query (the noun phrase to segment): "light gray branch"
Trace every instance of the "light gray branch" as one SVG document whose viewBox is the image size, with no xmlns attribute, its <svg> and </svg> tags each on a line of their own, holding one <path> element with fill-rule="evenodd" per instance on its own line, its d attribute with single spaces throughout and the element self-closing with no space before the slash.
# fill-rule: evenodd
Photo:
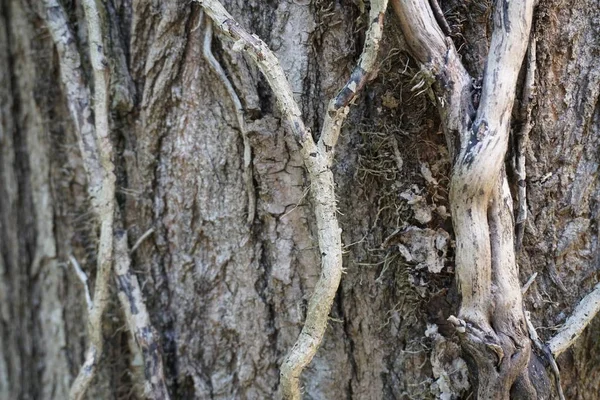
<svg viewBox="0 0 600 400">
<path fill-rule="evenodd" d="M 216 0 L 198 1 L 219 29 L 235 42 L 235 47 L 241 49 L 253 59 L 267 80 L 277 100 L 282 113 L 287 121 L 294 137 L 301 147 L 301 151 L 310 179 L 317 225 L 319 248 L 322 255 L 320 276 L 309 302 L 305 324 L 298 339 L 281 366 L 281 389 L 283 397 L 287 399 L 299 399 L 301 395 L 299 381 L 302 371 L 311 361 L 320 345 L 327 326 L 328 316 L 342 275 L 342 256 L 341 233 L 337 219 L 337 209 L 334 189 L 335 185 L 330 167 L 333 159 L 334 149 L 343 122 L 348 112 L 348 106 L 372 74 L 383 27 L 383 16 L 388 0 L 376 0 L 371 2 L 372 6 L 365 50 L 349 82 L 329 104 L 323 130 L 318 145 L 314 141 L 310 132 L 305 126 L 298 106 L 294 99 L 291 88 L 276 57 L 263 41 L 259 38 L 246 32 Z"/>
<path fill-rule="evenodd" d="M 475 111 L 473 107 L 471 98 L 472 80 L 461 62 L 460 57 L 451 39 L 445 37 L 438 25 L 428 0 L 390 0 L 395 12 L 399 19 L 404 36 L 410 48 L 411 53 L 420 63 L 424 71 L 430 75 L 430 83 L 434 89 L 438 111 L 441 116 L 448 149 L 452 159 L 455 158 L 458 136 L 471 121 Z"/>
<path fill-rule="evenodd" d="M 534 38 L 531 38 L 529 48 L 527 54 L 527 70 L 523 88 L 522 99 L 519 118 L 521 123 L 521 128 L 516 137 L 516 161 L 515 170 L 517 178 L 518 198 L 518 206 L 517 215 L 515 223 L 516 227 L 516 239 L 515 239 L 517 251 L 521 248 L 527 216 L 526 157 L 526 150 L 529 140 L 529 134 L 532 128 L 531 115 L 535 93 L 536 47 L 536 42 Z"/>
<path fill-rule="evenodd" d="M 89 287 L 87 282 L 88 278 L 84 271 L 81 268 L 78 262 L 75 257 L 71 254 L 69 256 L 69 260 L 71 264 L 75 270 L 76 274 L 84 286 L 84 288 L 88 310 L 89 312 L 93 307 L 93 302 L 90 294 Z"/>
<path fill-rule="evenodd" d="M 100 225 L 100 234 L 97 258 L 98 262 L 93 301 L 86 295 L 88 303 L 88 347 L 83 364 L 70 390 L 70 398 L 76 400 L 83 398 L 96 372 L 103 349 L 103 333 L 102 320 L 110 295 L 109 283 L 114 259 L 115 193 L 115 180 L 112 144 L 109 125 L 109 66 L 104 54 L 105 49 L 101 15 L 95 0 L 83 0 L 88 36 L 91 65 L 94 84 L 93 119 L 91 109 L 91 98 L 88 87 L 84 80 L 80 56 L 64 10 L 57 0 L 44 0 L 44 19 L 53 39 L 58 53 L 61 70 L 61 79 L 66 92 L 67 101 L 80 146 L 88 181 L 88 190 L 91 196 L 94 213 Z M 152 397 L 160 399 L 168 398 L 162 372 L 162 367 L 158 368 L 156 359 L 160 360 L 160 351 L 152 332 L 143 300 L 140 296 L 132 298 L 131 307 L 136 309 L 147 318 L 128 318 L 129 325 L 137 328 L 131 331 L 137 333 L 136 341 L 141 344 L 143 334 L 146 343 L 151 343 L 152 352 L 143 352 Z M 129 287 L 139 287 L 135 275 L 130 275 Z M 79 265 L 71 259 L 76 270 Z M 84 271 L 78 270 L 78 277 Z"/>
<path fill-rule="evenodd" d="M 114 176 L 112 164 L 112 145 L 110 141 L 108 125 L 108 71 L 104 57 L 101 27 L 98 11 L 94 2 L 89 0 L 84 1 L 90 46 L 90 56 L 92 64 L 95 90 L 94 113 L 93 124 L 89 89 L 84 80 L 80 57 L 73 34 L 71 33 L 65 11 L 57 0 L 44 0 L 45 20 L 59 55 L 62 82 L 66 91 L 69 109 L 73 120 L 88 179 L 88 187 L 95 213 L 100 223 L 100 237 L 97 258 L 98 262 L 93 302 L 89 311 L 88 328 L 89 344 L 84 363 L 71 388 L 70 396 L 73 400 L 82 398 L 94 375 L 103 346 L 102 319 L 109 295 L 109 280 L 113 257 L 112 245 L 114 212 Z"/>
<path fill-rule="evenodd" d="M 563 328 L 547 343 L 555 357 L 559 355 L 572 345 L 579 337 L 593 319 L 600 311 L 600 284 L 597 284 L 593 291 L 584 297 L 577 306 L 574 311 L 565 323 Z"/>
<path fill-rule="evenodd" d="M 459 317 L 450 319 L 462 335 L 464 347 L 477 363 L 479 381 L 478 398 L 506 398 L 514 381 L 527 365 L 530 354 L 530 342 L 522 309 L 522 297 L 514 251 L 514 228 L 512 220 L 512 201 L 503 170 L 518 74 L 527 47 L 533 12 L 533 0 L 513 1 L 497 0 L 495 4 L 494 28 L 484 76 L 481 100 L 475 111 L 471 97 L 471 80 L 459 59 L 451 41 L 444 38 L 427 0 L 393 0 L 394 8 L 399 17 L 403 32 L 414 56 L 432 76 L 433 86 L 450 151 L 452 155 L 458 138 L 459 148 L 455 158 L 450 188 L 450 200 L 454 230 L 456 235 L 456 274 L 462 297 Z"/>
</svg>

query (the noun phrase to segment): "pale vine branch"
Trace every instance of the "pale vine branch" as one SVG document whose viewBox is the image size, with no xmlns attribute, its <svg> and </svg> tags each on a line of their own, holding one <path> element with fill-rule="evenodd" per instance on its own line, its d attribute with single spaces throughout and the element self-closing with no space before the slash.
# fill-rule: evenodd
<svg viewBox="0 0 600 400">
<path fill-rule="evenodd" d="M 337 209 L 334 189 L 335 185 L 330 167 L 333 160 L 335 146 L 344 120 L 348 113 L 348 106 L 372 75 L 374 71 L 376 58 L 383 29 L 383 18 L 388 0 L 371 1 L 370 22 L 364 49 L 358 64 L 348 82 L 336 97 L 329 103 L 319 142 L 316 145 L 310 132 L 305 126 L 298 106 L 293 96 L 291 88 L 275 55 L 261 39 L 246 32 L 233 18 L 217 0 L 205 0 L 200 2 L 206 13 L 223 33 L 235 42 L 235 47 L 244 50 L 255 62 L 267 80 L 276 98 L 282 113 L 290 126 L 293 135 L 300 146 L 305 165 L 309 174 L 317 224 L 319 248 L 322 256 L 321 263 L 321 274 L 309 302 L 305 323 L 298 339 L 284 361 L 281 370 L 281 389 L 283 397 L 287 399 L 297 399 L 301 397 L 300 376 L 305 367 L 310 363 L 322 341 L 327 325 L 329 312 L 341 279 L 342 269 L 342 255 L 341 232 L 337 218 Z"/>
<path fill-rule="evenodd" d="M 118 229 L 115 234 L 114 244 L 115 248 L 115 276 L 119 289 L 118 296 L 125 314 L 129 329 L 142 353 L 146 378 L 146 395 L 155 400 L 166 400 L 170 398 L 164 376 L 164 369 L 161 348 L 157 333 L 152 325 L 150 318 L 137 277 L 131 269 L 131 262 L 126 230 Z"/>
<path fill-rule="evenodd" d="M 457 278 L 462 297 L 459 316 L 450 319 L 462 335 L 463 348 L 473 357 L 478 369 L 478 398 L 506 398 L 515 380 L 522 375 L 530 356 L 530 342 L 522 309 L 522 298 L 514 250 L 514 228 L 512 220 L 512 200 L 503 169 L 508 143 L 511 115 L 518 75 L 527 46 L 533 13 L 533 0 L 515 2 L 499 0 L 495 2 L 494 27 L 484 75 L 481 99 L 476 110 L 471 97 L 471 79 L 461 62 L 451 41 L 443 35 L 428 0 L 392 0 L 406 39 L 414 56 L 433 76 L 433 88 L 450 152 L 454 157 L 450 189 L 450 202 L 456 241 L 455 257 Z"/>
<path fill-rule="evenodd" d="M 110 294 L 110 280 L 114 259 L 114 230 L 116 217 L 115 196 L 115 176 L 113 158 L 113 148 L 110 135 L 109 118 L 109 83 L 110 77 L 109 64 L 105 57 L 105 48 L 102 15 L 95 0 L 83 0 L 87 28 L 94 89 L 92 119 L 91 98 L 90 91 L 85 82 L 81 60 L 75 38 L 70 30 L 66 13 L 57 0 L 43 0 L 44 12 L 43 18 L 50 32 L 58 54 L 62 81 L 84 164 L 94 213 L 100 226 L 100 235 L 98 247 L 96 276 L 93 300 L 88 299 L 88 338 L 89 342 L 84 361 L 70 391 L 70 398 L 79 400 L 83 398 L 95 374 L 102 354 L 104 342 L 102 321 Z M 153 389 L 151 396 L 160 399 L 165 399 L 166 387 L 161 369 L 145 358 L 146 374 Z M 129 317 L 128 324 L 137 328 L 131 330 L 140 344 L 140 335 L 135 335 L 150 324 L 139 325 L 145 321 Z M 139 309 L 141 314 L 145 314 L 148 321 L 146 308 L 140 295 L 132 298 L 135 302 L 130 306 Z M 155 342 L 150 346 L 159 351 L 154 332 L 150 329 L 143 340 Z M 162 392 L 153 388 L 161 386 L 165 388 Z M 144 354 L 155 358 L 157 354 Z M 138 285 L 135 275 L 130 274 Z"/>
<path fill-rule="evenodd" d="M 516 220 L 515 239 L 517 252 L 519 251 L 522 245 L 525 223 L 527 218 L 526 161 L 526 150 L 529 140 L 529 134 L 532 127 L 531 116 L 536 88 L 535 85 L 535 74 L 537 58 L 536 53 L 536 41 L 532 36 L 527 54 L 527 71 L 523 85 L 522 100 L 519 118 L 522 125 L 520 130 L 516 133 L 515 166 L 515 172 L 517 176 L 518 206 Z"/>
<path fill-rule="evenodd" d="M 559 369 L 554 356 L 551 351 L 549 347 L 541 341 L 533 324 L 531 321 L 529 310 L 524 312 L 529 334 L 529 336 L 539 352 L 543 353 L 548 362 L 555 378 L 555 381 L 558 394 L 559 400 L 565 400 L 564 394 L 562 388 Z"/>
<path fill-rule="evenodd" d="M 559 355 L 571 346 L 593 319 L 600 311 L 600 284 L 597 284 L 593 291 L 584 297 L 567 320 L 562 328 L 548 343 L 549 348 L 555 356 Z"/>
<path fill-rule="evenodd" d="M 102 317 L 106 308 L 109 295 L 109 281 L 113 258 L 113 234 L 114 204 L 110 194 L 114 192 L 114 177 L 112 169 L 112 148 L 109 135 L 107 101 L 108 71 L 104 64 L 102 37 L 98 12 L 94 4 L 84 3 L 88 26 L 89 39 L 92 44 L 90 49 L 95 87 L 94 118 L 92 120 L 91 98 L 89 90 L 85 82 L 75 38 L 70 30 L 66 13 L 57 0 L 44 0 L 45 20 L 58 51 L 62 82 L 66 89 L 69 109 L 75 126 L 81 152 L 88 179 L 88 187 L 95 213 L 100 223 L 100 236 L 97 259 L 98 260 L 93 301 L 92 306 L 89 310 L 88 329 L 89 343 L 84 362 L 77 377 L 71 387 L 70 395 L 71 399 L 82 399 L 96 371 L 103 347 Z"/>
</svg>

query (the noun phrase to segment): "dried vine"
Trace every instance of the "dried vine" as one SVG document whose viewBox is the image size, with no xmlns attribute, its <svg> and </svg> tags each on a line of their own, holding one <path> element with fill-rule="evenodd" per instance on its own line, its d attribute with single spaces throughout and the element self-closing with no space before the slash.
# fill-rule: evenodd
<svg viewBox="0 0 600 400">
<path fill-rule="evenodd" d="M 93 111 L 90 90 L 86 84 L 76 40 L 70 29 L 65 11 L 57 0 L 43 0 L 44 11 L 43 18 L 50 32 L 59 56 L 61 79 L 66 92 L 69 110 L 74 123 L 88 181 L 88 189 L 94 213 L 100 226 L 100 234 L 97 256 L 98 261 L 93 299 L 88 299 L 88 337 L 89 343 L 84 362 L 70 390 L 70 398 L 78 400 L 83 398 L 95 375 L 101 358 L 104 344 L 102 320 L 110 298 L 110 281 L 113 263 L 117 262 L 117 283 L 120 293 L 126 295 L 126 299 L 121 298 L 128 324 L 144 356 L 149 395 L 157 399 L 168 399 L 162 364 L 162 358 L 156 335 L 150 324 L 148 313 L 142 298 L 137 279 L 129 267 L 129 253 L 125 236 L 119 232 L 115 238 L 115 228 L 121 225 L 120 216 L 115 201 L 115 177 L 109 118 L 109 84 L 110 76 L 109 65 L 106 59 L 101 13 L 95 0 L 82 0 L 87 24 L 92 76 L 94 84 Z M 77 270 L 78 264 L 72 258 L 73 265 Z"/>
<path fill-rule="evenodd" d="M 511 116 L 519 70 L 526 52 L 533 13 L 534 0 L 515 2 L 497 1 L 494 16 L 494 28 L 484 76 L 480 103 L 476 109 L 470 95 L 472 80 L 459 59 L 452 41 L 445 37 L 436 20 L 428 0 L 394 0 L 393 5 L 413 55 L 434 78 L 433 88 L 450 152 L 455 156 L 450 188 L 450 198 L 456 242 L 456 268 L 458 285 L 463 296 L 458 316 L 449 319 L 456 327 L 461 336 L 463 348 L 476 365 L 478 382 L 477 394 L 479 399 L 508 399 L 514 384 L 519 379 L 523 398 L 537 398 L 526 369 L 531 355 L 531 343 L 522 306 L 522 297 L 515 257 L 514 230 L 512 215 L 512 200 L 504 171 L 504 159 L 508 145 Z"/>
<path fill-rule="evenodd" d="M 570 346 L 600 309 L 600 286 L 582 300 L 561 331 L 544 347 L 524 313 L 514 249 L 520 247 L 526 214 L 525 165 L 524 150 L 530 128 L 530 117 L 535 86 L 535 39 L 528 40 L 533 16 L 534 0 L 513 1 L 497 0 L 495 5 L 494 28 L 483 81 L 481 99 L 476 109 L 471 98 L 471 78 L 460 61 L 452 41 L 444 35 L 435 18 L 439 16 L 427 0 L 391 0 L 413 55 L 433 77 L 432 85 L 450 153 L 455 155 L 450 190 L 450 200 L 456 237 L 456 272 L 463 300 L 457 317 L 449 318 L 461 336 L 463 348 L 477 366 L 478 399 L 508 399 L 511 395 L 521 399 L 538 399 L 538 393 L 527 368 L 530 363 L 532 339 L 540 347 L 551 351 L 549 358 L 560 387 L 557 367 L 553 358 Z M 513 223 L 512 200 L 504 170 L 504 158 L 507 150 L 511 116 L 519 71 L 529 44 L 528 66 L 524 84 L 520 119 L 523 126 L 517 137 L 516 171 L 519 181 L 516 238 Z M 563 393 L 558 386 L 559 397 Z"/>
<path fill-rule="evenodd" d="M 281 391 L 284 399 L 301 399 L 300 377 L 303 370 L 310 363 L 322 341 L 327 326 L 328 316 L 342 275 L 342 255 L 341 232 L 336 214 L 337 210 L 334 188 L 333 174 L 330 168 L 333 162 L 334 150 L 343 123 L 348 113 L 350 103 L 365 85 L 374 70 L 376 58 L 383 31 L 383 20 L 388 0 L 372 0 L 369 18 L 370 23 L 362 55 L 347 84 L 342 88 L 337 96 L 329 102 L 319 141 L 315 143 L 310 132 L 305 126 L 298 106 L 294 99 L 291 88 L 276 57 L 262 40 L 244 30 L 232 17 L 217 0 L 199 0 L 201 5 L 217 27 L 227 36 L 235 42 L 236 47 L 244 50 L 256 63 L 267 80 L 277 99 L 280 108 L 288 123 L 295 138 L 300 145 L 304 163 L 308 171 L 313 199 L 318 231 L 318 242 L 321 255 L 321 274 L 309 302 L 305 323 L 298 339 L 281 366 Z"/>
</svg>

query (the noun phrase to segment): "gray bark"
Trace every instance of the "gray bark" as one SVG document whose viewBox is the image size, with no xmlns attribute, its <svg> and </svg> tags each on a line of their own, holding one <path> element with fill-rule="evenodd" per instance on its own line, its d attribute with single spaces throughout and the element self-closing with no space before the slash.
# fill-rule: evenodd
<svg viewBox="0 0 600 400">
<path fill-rule="evenodd" d="M 280 364 L 301 330 L 308 300 L 320 272 L 316 226 L 299 148 L 285 128 L 271 92 L 253 63 L 231 49 L 232 44 L 216 31 L 212 50 L 232 82 L 245 110 L 256 197 L 256 217 L 247 225 L 248 198 L 244 175 L 244 145 L 229 94 L 202 56 L 203 32 L 198 28 L 201 7 L 188 1 L 140 2 L 112 0 L 108 3 L 111 81 L 111 125 L 117 175 L 117 200 L 126 222 L 130 246 L 150 228 L 155 230 L 132 255 L 132 265 L 140 281 L 153 324 L 160 336 L 170 394 L 173 399 L 273 398 L 278 390 Z M 392 13 L 388 11 L 378 74 L 352 108 L 338 144 L 333 168 L 345 248 L 344 273 L 322 346 L 302 377 L 306 399 L 468 398 L 475 384 L 447 316 L 455 313 L 461 300 L 454 282 L 453 235 L 448 196 L 450 161 L 436 108 L 420 87 L 420 77 Z M 94 285 L 98 228 L 92 215 L 83 163 L 60 78 L 58 58 L 36 1 L 0 0 L 0 399 L 64 399 L 85 355 L 87 310 L 84 288 L 68 260 L 73 254 Z M 598 246 L 600 134 L 600 12 L 594 0 L 540 1 L 534 15 L 534 31 L 537 42 L 537 86 L 527 158 L 528 219 L 518 260 L 522 284 L 537 271 L 539 275 L 523 299 L 542 340 L 547 340 L 598 281 Z M 327 103 L 344 84 L 357 61 L 368 21 L 361 14 L 362 1 L 228 1 L 222 2 L 239 23 L 262 38 L 278 56 L 298 101 L 307 127 L 318 133 Z M 128 333 L 112 280 L 113 297 L 104 320 L 105 353 L 87 398 L 143 398 L 143 366 Z M 600 320 L 596 318 L 576 344 L 557 359 L 567 399 L 595 399 L 600 391 Z M 482 73 L 490 32 L 490 10 L 486 5 L 443 0 L 441 6 L 467 69 L 476 76 Z M 83 10 L 78 2 L 65 2 L 89 82 L 91 77 Z M 509 182 L 517 189 L 508 167 Z"/>
</svg>

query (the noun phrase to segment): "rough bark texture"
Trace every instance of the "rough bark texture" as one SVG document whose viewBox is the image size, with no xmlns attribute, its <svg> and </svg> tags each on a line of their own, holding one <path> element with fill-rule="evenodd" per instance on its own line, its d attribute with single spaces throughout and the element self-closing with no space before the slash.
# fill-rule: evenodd
<svg viewBox="0 0 600 400">
<path fill-rule="evenodd" d="M 280 364 L 302 328 L 308 298 L 320 273 L 316 226 L 299 148 L 284 127 L 274 98 L 254 64 L 232 49 L 232 44 L 215 31 L 211 49 L 231 80 L 244 108 L 256 197 L 256 217 L 247 225 L 248 199 L 244 168 L 244 144 L 236 118 L 236 107 L 203 55 L 204 32 L 199 28 L 200 6 L 186 0 L 164 1 L 107 0 L 109 35 L 106 42 L 111 71 L 110 99 L 112 140 L 116 151 L 117 201 L 126 222 L 130 248 L 150 227 L 155 229 L 131 257 L 162 345 L 168 386 L 172 399 L 272 398 L 278 390 Z M 469 398 L 471 388 L 457 338 L 445 318 L 457 311 L 460 298 L 454 283 L 453 236 L 448 200 L 450 162 L 436 107 L 423 91 L 425 86 L 392 15 L 388 12 L 378 74 L 352 108 L 340 138 L 333 167 L 345 248 L 343 277 L 323 344 L 302 377 L 306 399 Z M 59 61 L 36 1 L 0 0 L 0 399 L 64 399 L 85 355 L 87 309 L 84 288 L 68 260 L 72 253 L 94 285 L 98 232 L 87 193 L 86 175 L 60 76 Z M 537 86 L 527 158 L 528 217 L 519 259 L 521 283 L 537 271 L 539 275 L 523 298 L 541 338 L 546 341 L 599 279 L 600 251 L 598 247 L 600 132 L 600 13 L 595 0 L 541 0 L 533 16 L 537 45 Z M 227 1 L 222 2 L 239 23 L 262 38 L 278 56 L 311 132 L 319 132 L 327 104 L 348 77 L 360 53 L 367 24 L 363 1 Z M 111 303 L 105 321 L 105 353 L 88 398 L 143 398 L 143 366 L 127 331 L 113 279 Z M 491 3 L 440 1 L 466 69 L 474 76 L 481 75 L 491 33 Z M 595 399 L 600 391 L 600 323 L 597 317 L 579 340 L 558 358 L 567 399 Z M 79 2 L 65 2 L 89 85 L 92 79 L 83 11 Z M 515 196 L 517 183 L 508 167 L 508 179 Z"/>
</svg>

